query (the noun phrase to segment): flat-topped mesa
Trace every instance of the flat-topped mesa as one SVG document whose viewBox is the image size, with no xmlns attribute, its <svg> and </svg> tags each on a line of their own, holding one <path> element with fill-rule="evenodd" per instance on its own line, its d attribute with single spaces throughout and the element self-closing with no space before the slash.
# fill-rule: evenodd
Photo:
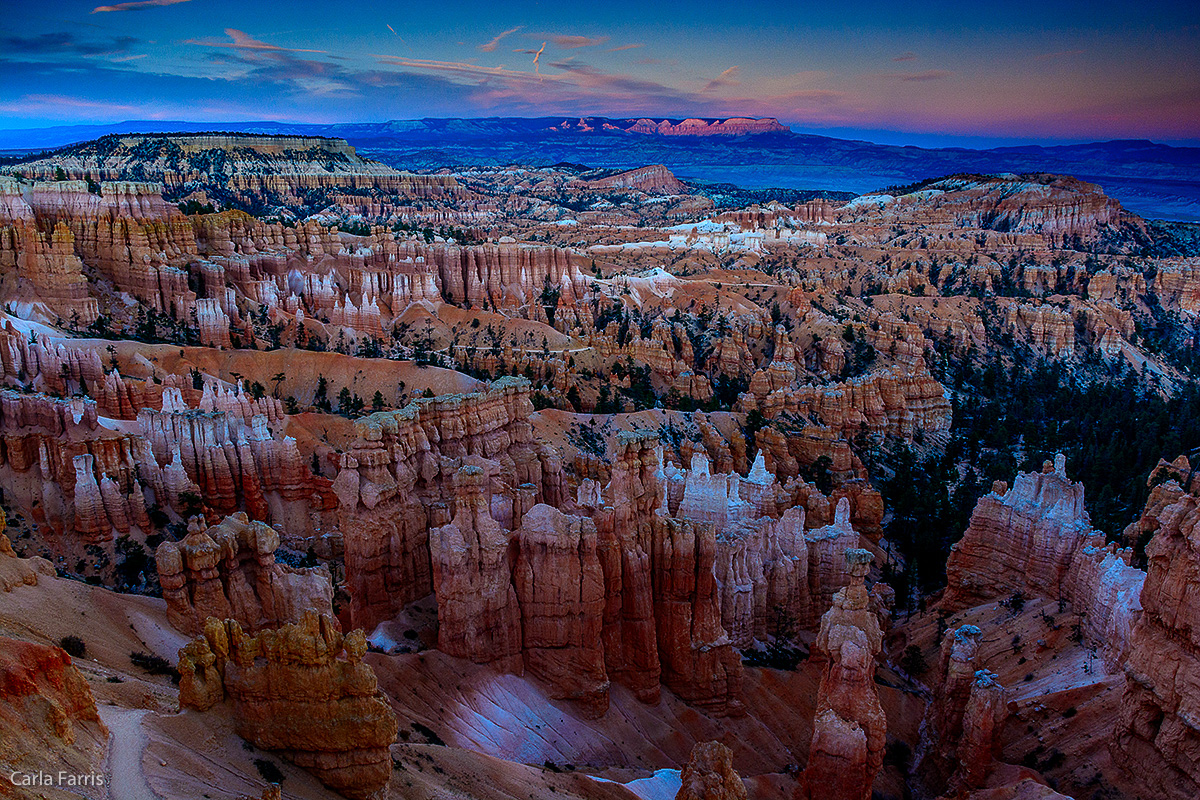
<svg viewBox="0 0 1200 800">
<path fill-rule="evenodd" d="M 569 182 L 567 187 L 571 187 L 576 183 L 581 184 L 583 188 L 595 190 L 630 189 L 651 193 L 678 194 L 685 193 L 688 187 L 678 179 L 665 165 L 656 164 L 618 172 L 600 177 L 590 177 L 585 174 L 578 182 Z"/>
<path fill-rule="evenodd" d="M 438 607 L 438 648 L 448 654 L 481 663 L 487 663 L 506 671 L 522 672 L 522 613 L 513 584 L 508 559 L 509 536 L 490 514 L 488 498 L 485 494 L 487 478 L 481 467 L 466 465 L 457 471 L 453 478 L 455 512 L 451 523 L 429 530 L 429 546 L 432 558 L 432 581 Z"/>
<path fill-rule="evenodd" d="M 179 655 L 180 707 L 204 712 L 227 696 L 232 700 L 235 732 L 257 747 L 273 751 L 314 774 L 324 785 L 353 800 L 371 798 L 388 783 L 392 770 L 389 747 L 397 737 L 398 725 L 393 712 L 378 691 L 375 673 L 362 659 L 367 649 L 366 637 L 360 629 L 343 636 L 332 617 L 308 611 L 300 623 L 248 636 L 235 620 L 208 619 L 202 636 L 182 648 Z"/>
<path fill-rule="evenodd" d="M 279 534 L 268 525 L 250 520 L 243 512 L 227 516 L 218 526 L 206 527 L 202 515 L 189 521 L 187 537 L 178 542 L 164 542 L 158 548 L 155 555 L 169 622 L 179 631 L 195 635 L 202 632 L 206 618 L 233 619 L 250 632 L 300 621 L 307 610 L 332 615 L 332 581 L 325 567 L 295 568 L 276 562 L 275 552 L 280 543 Z"/>
<path fill-rule="evenodd" d="M 1125 669 L 1127 681 L 1110 750 L 1114 760 L 1142 790 L 1141 797 L 1183 800 L 1200 796 L 1200 590 L 1200 499 L 1181 491 L 1177 500 L 1156 513 L 1157 528 L 1146 549 L 1149 565 L 1140 597 L 1142 613 L 1134 628 Z"/>
<path fill-rule="evenodd" d="M 37 179 L 52 179 L 60 168 L 71 178 L 97 177 L 101 181 L 153 180 L 179 193 L 191 188 L 218 187 L 230 191 L 254 194 L 270 192 L 294 202 L 307 189 L 372 189 L 396 195 L 417 198 L 467 195 L 451 175 L 413 175 L 361 157 L 344 139 L 248 134 L 116 134 L 60 149 L 50 157 L 20 164 L 21 173 Z"/>
<path fill-rule="evenodd" d="M 874 675 L 877 657 L 882 648 L 882 634 L 877 616 L 871 609 L 871 597 L 864 583 L 873 557 L 869 550 L 847 549 L 844 555 L 851 581 L 834 595 L 832 607 L 822 616 L 820 631 L 813 650 L 814 657 L 824 660 L 825 665 L 818 691 L 813 737 L 801 791 L 805 800 L 869 800 L 873 782 L 882 765 L 886 738 L 886 719 L 875 688 Z"/>
<path fill-rule="evenodd" d="M 482 392 L 420 399 L 400 410 L 369 415 L 356 422 L 357 439 L 342 457 L 340 471 L 332 487 L 339 500 L 338 518 L 344 541 L 351 618 L 356 626 L 372 627 L 396 614 L 404 605 L 428 595 L 434 589 L 430 556 L 429 529 L 450 523 L 450 504 L 454 496 L 452 477 L 469 457 L 476 466 L 486 467 L 490 484 L 487 494 L 500 522 L 512 521 L 514 502 L 562 504 L 562 467 L 555 453 L 534 442 L 528 419 L 533 410 L 529 382 L 522 378 L 501 378 Z"/>
<path fill-rule="evenodd" d="M 1086 613 L 1085 632 L 1091 641 L 1102 644 L 1107 662 L 1114 665 L 1121 661 L 1140 608 L 1136 600 L 1145 574 L 1130 566 L 1132 551 L 1118 549 L 1116 544 L 1106 545 L 1104 535 L 1092 528 L 1084 504 L 1083 484 L 1067 479 L 1064 455 L 1058 454 L 1053 463 L 1046 461 L 1041 472 L 1019 473 L 1011 489 L 998 480 L 989 494 L 979 499 L 963 538 L 953 546 L 947 565 L 948 586 L 940 606 L 948 610 L 958 610 L 1007 596 L 1015 592 L 1069 601 L 1077 611 Z"/>
<path fill-rule="evenodd" d="M 681 120 L 641 118 L 625 129 L 632 133 L 668 136 L 732 136 L 767 133 L 783 133 L 791 130 L 774 118 L 735 118 L 726 119 L 692 118 Z"/>
</svg>

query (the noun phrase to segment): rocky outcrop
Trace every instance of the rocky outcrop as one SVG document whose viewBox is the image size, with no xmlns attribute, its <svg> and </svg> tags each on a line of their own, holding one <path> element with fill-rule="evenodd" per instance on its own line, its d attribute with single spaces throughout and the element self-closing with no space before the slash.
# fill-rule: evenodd
<svg viewBox="0 0 1200 800">
<path fill-rule="evenodd" d="M 499 518 L 511 521 L 513 504 L 526 486 L 531 487 L 531 503 L 562 504 L 561 465 L 550 449 L 535 444 L 529 422 L 532 407 L 529 382 L 515 377 L 496 381 L 485 392 L 420 399 L 400 410 L 373 414 L 356 422 L 357 439 L 341 460 L 341 468 L 332 488 L 339 498 L 338 521 L 343 534 L 352 624 L 371 628 L 396 614 L 404 605 L 428 595 L 433 589 L 429 530 L 449 523 L 454 490 L 452 477 L 467 461 L 486 470 L 486 495 Z"/>
<path fill-rule="evenodd" d="M 705 119 L 692 118 L 681 120 L 639 118 L 625 129 L 632 133 L 668 136 L 733 136 L 754 134 L 788 132 L 789 128 L 781 124 L 774 118 L 755 119 L 751 118 Z"/>
<path fill-rule="evenodd" d="M 943 639 L 939 664 L 933 677 L 933 698 L 922 724 L 922 743 L 916 770 L 927 792 L 939 795 L 951 788 L 957 791 L 981 788 L 995 765 L 995 757 L 1000 743 L 999 731 L 1007 715 L 1003 689 L 994 674 L 977 666 L 981 630 L 973 625 L 964 625 Z"/>
<path fill-rule="evenodd" d="M 55 570 L 50 562 L 40 557 L 22 558 L 17 556 L 8 537 L 0 532 L 0 591 L 9 592 L 23 586 L 37 585 L 39 576 L 55 576 Z M 4 528 L 5 516 L 0 510 L 0 530 Z"/>
<path fill-rule="evenodd" d="M 522 614 L 513 585 L 508 559 L 509 536 L 490 515 L 484 471 L 480 467 L 469 465 L 458 470 L 453 479 L 455 512 L 451 523 L 429 531 L 429 546 L 432 559 L 432 582 L 438 605 L 438 648 L 446 653 L 480 663 L 489 663 L 502 670 L 521 671 L 522 634 Z"/>
<path fill-rule="evenodd" d="M 1126 666 L 1126 686 L 1110 750 L 1115 761 L 1141 789 L 1141 797 L 1182 800 L 1200 795 L 1200 593 L 1200 501 L 1188 493 L 1156 514 L 1160 525 L 1146 549 L 1149 565 L 1140 597 L 1142 614 L 1134 628 Z"/>
<path fill-rule="evenodd" d="M 1105 544 L 1104 536 L 1092 528 L 1084 506 L 1083 485 L 1066 478 L 1065 458 L 1060 454 L 1053 464 L 1047 461 L 1040 473 L 1018 473 L 1011 490 L 1001 481 L 975 507 L 968 530 L 952 548 L 947 565 L 948 586 L 940 605 L 949 611 L 965 608 L 1018 592 L 1069 601 L 1076 610 L 1085 613 L 1088 638 L 1102 646 L 1109 664 L 1120 664 L 1129 643 L 1129 634 L 1141 610 L 1136 600 L 1145 574 L 1130 566 L 1132 551 Z"/>
<path fill-rule="evenodd" d="M 525 668 L 552 684 L 555 698 L 576 700 L 588 717 L 602 716 L 607 709 L 609 683 L 605 665 L 602 632 L 606 600 L 604 576 L 599 557 L 596 524 L 589 518 L 568 515 L 541 503 L 525 514 L 515 537 L 518 552 L 512 578 L 520 606 Z"/>
<path fill-rule="evenodd" d="M 155 556 L 169 621 L 177 630 L 195 635 L 203 630 L 205 620 L 210 617 L 235 620 L 245 629 L 253 631 L 299 622 L 308 610 L 332 615 L 332 584 L 328 571 L 323 567 L 295 568 L 276 562 L 275 552 L 281 542 L 278 532 L 262 522 L 251 521 L 243 512 L 237 512 L 213 527 L 207 527 L 202 517 L 194 517 L 189 523 L 187 536 L 179 542 L 166 541 L 158 547 Z"/>
<path fill-rule="evenodd" d="M 686 192 L 687 186 L 678 180 L 665 165 L 657 164 L 619 172 L 601 177 L 590 178 L 585 174 L 580 181 L 585 189 L 604 191 L 608 190 L 631 189 L 649 193 L 680 194 Z"/>
<path fill-rule="evenodd" d="M 5 781 L 16 781 L 22 776 L 35 777 L 47 773 L 55 776 L 60 769 L 68 774 L 90 780 L 92 775 L 102 775 L 103 754 L 109 733 L 99 716 L 89 684 L 67 653 L 57 647 L 0 637 L 0 760 L 5 764 Z M 5 796 L 18 797 L 42 796 L 31 791 L 8 784 L 4 790 Z"/>
<path fill-rule="evenodd" d="M 688 763 L 681 772 L 681 786 L 674 800 L 746 800 L 748 796 L 745 786 L 732 764 L 733 754 L 729 748 L 720 742 L 712 741 L 697 744 L 693 749 Z"/>
<path fill-rule="evenodd" d="M 809 800 L 869 800 L 874 779 L 882 766 L 887 722 L 875 688 L 874 676 L 876 659 L 882 648 L 882 634 L 877 617 L 871 609 L 871 597 L 865 586 L 865 577 L 873 557 L 867 550 L 849 549 L 844 554 L 851 582 L 834 596 L 832 608 L 823 615 L 813 655 L 825 663 L 818 691 L 813 737 L 802 787 L 803 796 Z"/>
<path fill-rule="evenodd" d="M 395 741 L 399 726 L 388 704 L 378 692 L 376 675 L 362 659 L 368 646 L 361 630 L 342 636 L 333 618 L 309 611 L 300 623 L 248 637 L 236 621 L 208 620 L 203 635 L 179 651 L 180 706 L 204 712 L 227 696 L 231 700 L 236 733 L 257 747 L 274 751 L 314 774 L 324 785 L 352 799 L 373 797 L 388 781 L 393 770 L 388 748 Z"/>
</svg>

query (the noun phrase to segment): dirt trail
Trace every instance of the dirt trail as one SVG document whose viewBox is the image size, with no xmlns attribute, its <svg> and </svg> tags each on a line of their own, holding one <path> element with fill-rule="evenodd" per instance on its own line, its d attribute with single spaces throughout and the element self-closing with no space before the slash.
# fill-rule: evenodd
<svg viewBox="0 0 1200 800">
<path fill-rule="evenodd" d="M 112 800 L 159 800 L 158 796 L 151 790 L 145 779 L 142 769 L 142 756 L 148 741 L 142 726 L 143 719 L 151 711 L 140 709 L 122 709 L 114 706 L 100 705 L 98 709 L 101 717 L 111 734 L 109 757 L 108 761 L 109 795 Z"/>
</svg>

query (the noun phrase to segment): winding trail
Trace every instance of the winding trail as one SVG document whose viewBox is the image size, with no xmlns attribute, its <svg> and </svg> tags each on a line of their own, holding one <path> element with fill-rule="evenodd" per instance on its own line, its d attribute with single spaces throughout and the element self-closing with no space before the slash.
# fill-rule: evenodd
<svg viewBox="0 0 1200 800">
<path fill-rule="evenodd" d="M 143 718 L 151 712 L 143 709 L 124 709 L 113 706 L 101 705 L 98 710 L 102 720 L 109 730 L 111 735 L 108 761 L 109 795 L 112 800 L 160 800 L 150 788 L 142 772 L 142 758 L 147 742 L 147 737 L 142 727 Z"/>
</svg>

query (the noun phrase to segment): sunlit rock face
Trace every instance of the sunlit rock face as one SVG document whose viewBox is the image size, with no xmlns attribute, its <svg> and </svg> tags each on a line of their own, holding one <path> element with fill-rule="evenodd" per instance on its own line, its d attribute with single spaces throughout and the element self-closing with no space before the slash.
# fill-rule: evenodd
<svg viewBox="0 0 1200 800">
<path fill-rule="evenodd" d="M 365 636 L 360 629 L 343 637 L 332 617 L 311 611 L 298 623 L 248 636 L 236 621 L 209 618 L 202 635 L 179 651 L 180 707 L 204 712 L 227 696 L 232 703 L 236 733 L 259 748 L 273 750 L 315 775 L 325 785 L 354 800 L 371 797 L 388 782 L 392 769 L 388 748 L 398 735 L 397 719 L 378 692 L 375 672 L 361 660 L 367 649 Z"/>
</svg>

